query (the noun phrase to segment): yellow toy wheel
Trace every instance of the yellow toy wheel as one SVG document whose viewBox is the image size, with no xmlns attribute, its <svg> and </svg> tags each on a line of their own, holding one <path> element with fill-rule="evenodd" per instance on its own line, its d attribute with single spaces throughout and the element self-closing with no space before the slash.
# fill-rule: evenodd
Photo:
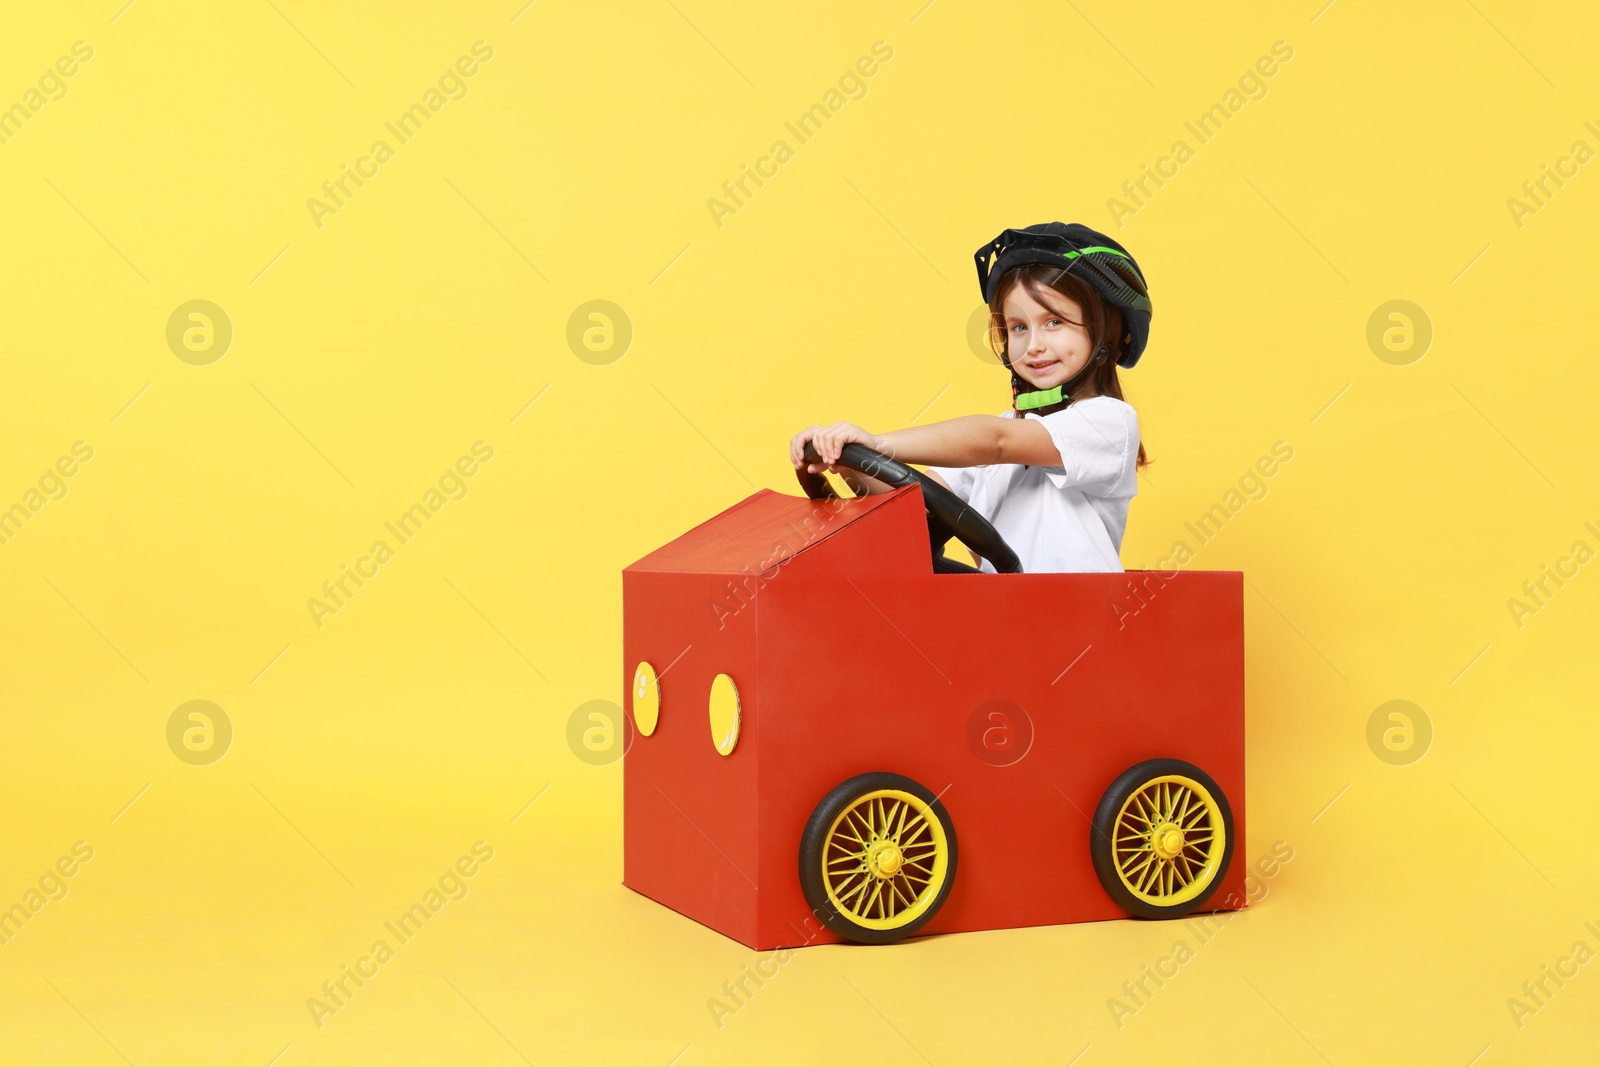
<svg viewBox="0 0 1600 1067">
<path fill-rule="evenodd" d="M 1102 797 L 1091 828 L 1091 852 L 1097 874 L 1108 894 L 1128 912 L 1147 918 L 1177 917 L 1198 910 L 1215 891 L 1228 867 L 1236 839 L 1228 800 L 1212 778 L 1196 766 L 1176 759 L 1156 759 L 1143 762 L 1122 773 Z"/>
<path fill-rule="evenodd" d="M 862 943 L 888 943 L 910 935 L 934 918 L 953 885 L 957 854 L 956 836 L 947 811 L 932 792 L 910 779 L 882 771 L 855 776 L 836 787 L 816 806 L 802 834 L 799 861 L 801 887 L 812 912 L 835 934 Z"/>
</svg>

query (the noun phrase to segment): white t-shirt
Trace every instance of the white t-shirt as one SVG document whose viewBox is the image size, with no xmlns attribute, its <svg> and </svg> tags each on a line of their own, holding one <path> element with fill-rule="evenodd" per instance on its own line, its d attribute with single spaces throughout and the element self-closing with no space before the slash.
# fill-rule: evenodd
<svg viewBox="0 0 1600 1067">
<path fill-rule="evenodd" d="M 1010 463 L 965 467 L 928 467 L 939 474 L 961 498 L 986 518 L 1018 555 L 1024 573 L 1123 571 L 1119 556 L 1130 501 L 1137 491 L 1135 466 L 1140 440 L 1136 413 L 1130 405 L 1113 397 L 1090 397 L 1043 417 L 1028 411 L 1023 416 L 1041 421 L 1061 455 L 1061 466 L 1046 468 Z M 979 569 L 985 573 L 996 573 L 991 563 L 985 559 Z M 1010 410 L 999 417 L 1017 417 Z"/>
</svg>

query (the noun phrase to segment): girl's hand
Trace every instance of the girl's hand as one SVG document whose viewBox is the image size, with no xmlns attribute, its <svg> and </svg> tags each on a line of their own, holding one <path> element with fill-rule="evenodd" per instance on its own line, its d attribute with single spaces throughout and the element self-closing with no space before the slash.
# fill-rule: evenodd
<svg viewBox="0 0 1600 1067">
<path fill-rule="evenodd" d="M 795 435 L 791 441 L 791 460 L 796 469 L 805 469 L 809 473 L 818 473 L 824 470 L 835 471 L 843 446 L 856 442 L 876 451 L 887 453 L 883 439 L 850 422 L 841 422 L 828 427 L 812 426 Z M 822 460 L 821 464 L 807 463 L 804 458 L 804 445 L 809 441 Z"/>
</svg>

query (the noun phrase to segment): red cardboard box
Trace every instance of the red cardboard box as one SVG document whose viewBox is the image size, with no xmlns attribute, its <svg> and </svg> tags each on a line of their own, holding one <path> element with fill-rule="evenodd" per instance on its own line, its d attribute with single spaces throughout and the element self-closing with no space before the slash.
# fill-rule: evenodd
<svg viewBox="0 0 1600 1067">
<path fill-rule="evenodd" d="M 624 569 L 623 673 L 631 717 L 636 666 L 647 661 L 658 675 L 659 720 L 648 737 L 634 728 L 624 767 L 624 884 L 756 950 L 839 941 L 811 915 L 797 872 L 802 830 L 821 798 L 841 782 L 868 771 L 895 771 L 937 793 L 959 838 L 959 861 L 948 896 L 921 934 L 1056 924 L 1127 917 L 1099 882 L 1090 854 L 1091 820 L 1108 785 L 1136 763 L 1161 756 L 1185 760 L 1211 775 L 1232 809 L 1234 843 L 1243 851 L 1245 808 L 1242 576 L 1239 572 L 988 574 L 934 574 L 920 489 L 914 486 L 858 499 L 810 500 L 763 489 Z M 708 699 L 716 675 L 728 674 L 738 690 L 739 738 L 730 754 L 720 754 L 708 720 Z M 1234 857 L 1202 912 L 1244 907 L 1244 863 Z"/>
</svg>

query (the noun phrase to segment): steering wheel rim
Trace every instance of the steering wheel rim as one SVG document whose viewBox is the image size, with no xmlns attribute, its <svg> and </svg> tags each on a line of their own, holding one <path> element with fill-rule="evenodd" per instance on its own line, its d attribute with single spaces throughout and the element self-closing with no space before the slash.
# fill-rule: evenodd
<svg viewBox="0 0 1600 1067">
<path fill-rule="evenodd" d="M 927 516 L 931 550 L 936 571 L 969 571 L 973 569 L 943 556 L 943 545 L 953 536 L 977 555 L 990 562 L 998 573 L 1020 573 L 1022 569 L 1016 553 L 987 519 L 938 482 L 907 465 L 857 443 L 844 445 L 837 463 L 898 488 L 917 483 L 921 488 Z M 809 499 L 825 499 L 837 496 L 823 475 L 798 468 L 795 473 L 802 488 Z M 805 443 L 803 455 L 807 463 L 822 463 L 821 458 L 809 441 Z"/>
</svg>

